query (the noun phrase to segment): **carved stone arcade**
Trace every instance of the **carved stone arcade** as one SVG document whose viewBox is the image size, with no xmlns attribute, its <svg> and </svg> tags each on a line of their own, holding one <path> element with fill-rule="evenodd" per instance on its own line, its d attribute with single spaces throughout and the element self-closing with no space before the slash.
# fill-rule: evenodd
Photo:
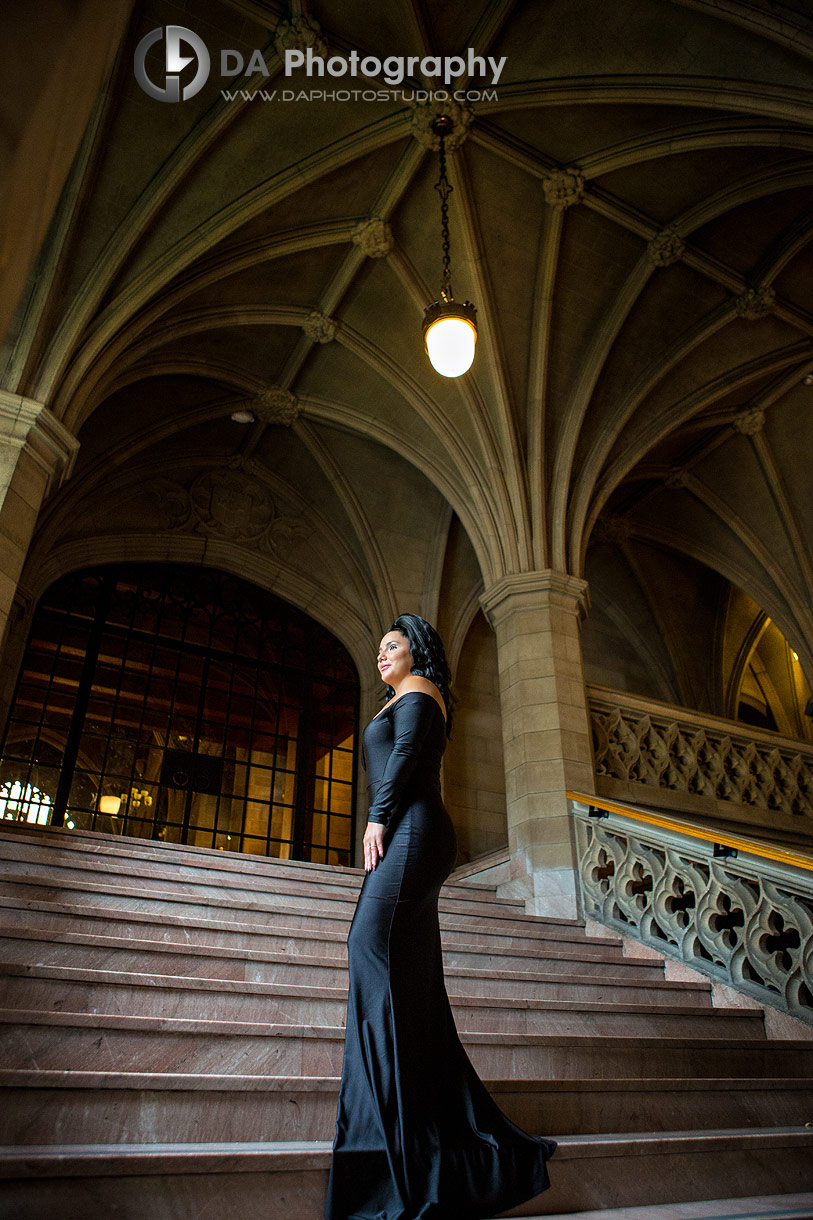
<svg viewBox="0 0 813 1220">
<path fill-rule="evenodd" d="M 813 817 L 813 750 L 790 748 L 748 738 L 747 733 L 736 734 L 665 715 L 659 716 L 590 699 L 595 775 L 619 779 L 807 818 Z"/>
</svg>

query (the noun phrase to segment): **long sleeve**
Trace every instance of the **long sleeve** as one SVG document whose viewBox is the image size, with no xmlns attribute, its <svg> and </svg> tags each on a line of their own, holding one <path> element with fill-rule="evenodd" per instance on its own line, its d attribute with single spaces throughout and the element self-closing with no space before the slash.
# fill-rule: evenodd
<svg viewBox="0 0 813 1220">
<path fill-rule="evenodd" d="M 397 807 L 399 801 L 414 770 L 437 708 L 436 700 L 426 692 L 412 691 L 398 697 L 391 712 L 394 738 L 393 746 L 368 814 L 368 821 L 387 825 Z"/>
</svg>

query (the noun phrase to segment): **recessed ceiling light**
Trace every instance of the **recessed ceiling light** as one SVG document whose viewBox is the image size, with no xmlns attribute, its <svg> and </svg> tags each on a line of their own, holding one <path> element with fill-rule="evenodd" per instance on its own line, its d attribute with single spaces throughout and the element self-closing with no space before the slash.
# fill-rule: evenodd
<svg viewBox="0 0 813 1220">
<path fill-rule="evenodd" d="M 232 421 L 242 424 L 249 424 L 255 421 L 255 415 L 248 409 L 239 409 L 231 412 L 231 417 Z"/>
</svg>

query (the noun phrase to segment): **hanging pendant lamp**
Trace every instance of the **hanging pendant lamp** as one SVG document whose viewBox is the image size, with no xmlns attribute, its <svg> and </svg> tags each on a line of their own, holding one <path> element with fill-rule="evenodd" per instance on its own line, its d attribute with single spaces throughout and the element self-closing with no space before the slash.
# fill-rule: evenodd
<svg viewBox="0 0 813 1220">
<path fill-rule="evenodd" d="M 451 282 L 448 201 L 453 189 L 448 179 L 446 168 L 445 140 L 454 128 L 453 119 L 440 114 L 434 121 L 433 128 L 440 140 L 440 175 L 435 187 L 441 197 L 441 221 L 443 268 L 439 299 L 426 306 L 423 324 L 424 344 L 432 366 L 443 376 L 452 378 L 460 376 L 470 368 L 474 358 L 477 335 L 475 306 L 470 302 L 458 302 L 454 300 Z"/>
</svg>

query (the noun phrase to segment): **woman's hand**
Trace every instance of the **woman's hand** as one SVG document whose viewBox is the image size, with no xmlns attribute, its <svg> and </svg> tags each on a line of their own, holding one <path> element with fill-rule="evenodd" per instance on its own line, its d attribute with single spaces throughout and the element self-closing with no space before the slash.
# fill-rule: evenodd
<svg viewBox="0 0 813 1220">
<path fill-rule="evenodd" d="M 383 859 L 384 853 L 383 843 L 385 832 L 384 825 L 368 821 L 363 840 L 364 862 L 365 870 L 369 872 L 375 869 L 379 861 Z"/>
</svg>

